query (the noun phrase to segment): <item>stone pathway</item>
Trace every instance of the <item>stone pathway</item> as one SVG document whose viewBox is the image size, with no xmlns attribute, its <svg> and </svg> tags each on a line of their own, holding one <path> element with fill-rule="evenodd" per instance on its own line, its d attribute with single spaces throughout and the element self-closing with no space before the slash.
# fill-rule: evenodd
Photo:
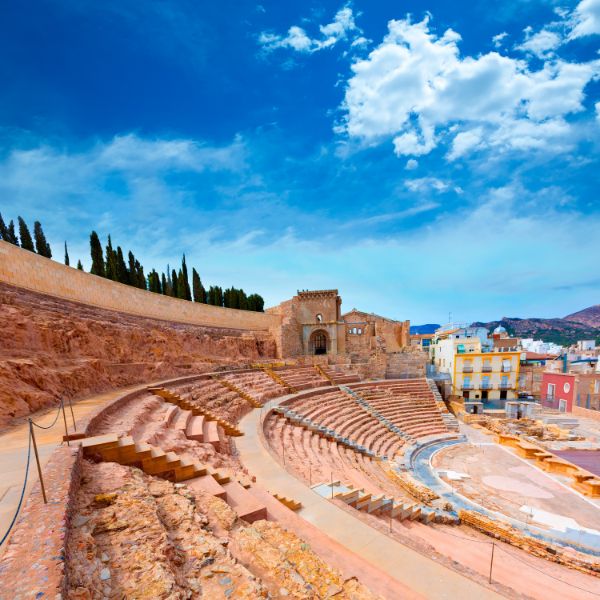
<svg viewBox="0 0 600 600">
<path fill-rule="evenodd" d="M 241 461 L 257 479 L 258 483 L 273 493 L 280 493 L 303 503 L 303 507 L 299 513 L 301 517 L 319 528 L 331 538 L 398 581 L 427 598 L 445 599 L 466 598 L 488 599 L 501 597 L 494 591 L 478 584 L 470 579 L 399 543 L 340 509 L 285 471 L 264 446 L 259 433 L 261 414 L 289 397 L 287 396 L 270 402 L 261 410 L 254 410 L 241 420 L 239 426 L 245 435 L 235 440 Z"/>
<path fill-rule="evenodd" d="M 28 422 L 25 418 L 22 423 L 14 426 L 0 434 L 0 536 L 4 535 L 12 519 L 17 506 L 23 484 L 28 445 Z M 147 387 L 147 383 L 118 389 L 72 403 L 76 423 L 81 422 L 99 407 L 112 401 L 126 393 Z M 42 470 L 53 450 L 62 443 L 64 432 L 64 420 L 60 414 L 57 422 L 51 429 L 45 430 L 36 428 L 35 432 Z M 55 419 L 57 408 L 50 408 L 31 415 L 32 419 L 41 426 L 50 426 Z M 32 449 L 26 497 L 33 484 L 39 479 Z M 73 432 L 72 418 L 68 404 L 65 405 L 69 433 Z M 0 547 L 0 556 L 3 552 L 6 544 Z"/>
</svg>

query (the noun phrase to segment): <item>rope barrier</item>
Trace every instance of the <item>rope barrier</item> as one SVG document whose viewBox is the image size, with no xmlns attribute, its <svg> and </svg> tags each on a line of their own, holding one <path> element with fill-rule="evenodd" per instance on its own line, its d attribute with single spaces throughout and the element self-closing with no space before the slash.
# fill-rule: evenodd
<svg viewBox="0 0 600 600">
<path fill-rule="evenodd" d="M 5 542 L 9 535 L 15 523 L 21 508 L 25 494 L 28 478 L 29 467 L 31 454 L 31 444 L 32 446 L 31 432 L 28 437 L 28 450 L 26 466 L 24 481 L 16 511 L 6 532 L 0 541 L 0 547 Z"/>
<path fill-rule="evenodd" d="M 52 424 L 48 426 L 43 426 L 38 424 L 33 421 L 31 421 L 32 425 L 33 425 L 38 428 L 41 429 L 47 430 L 53 428 L 56 423 L 60 414 L 60 413 L 62 406 L 62 400 L 61 403 L 58 408 L 57 414 Z"/>
</svg>

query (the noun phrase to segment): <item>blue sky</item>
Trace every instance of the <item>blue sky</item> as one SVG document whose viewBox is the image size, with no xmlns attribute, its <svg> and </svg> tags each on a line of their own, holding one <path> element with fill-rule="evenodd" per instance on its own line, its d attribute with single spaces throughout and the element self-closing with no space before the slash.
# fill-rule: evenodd
<svg viewBox="0 0 600 600">
<path fill-rule="evenodd" d="M 69 242 L 71 259 L 89 265 L 88 236 L 91 229 L 134 251 L 147 268 L 178 264 L 183 251 L 207 284 L 236 285 L 262 293 L 270 306 L 302 289 L 339 288 L 345 311 L 355 307 L 419 323 L 445 321 L 449 312 L 458 320 L 484 320 L 510 316 L 561 316 L 600 301 L 600 80 L 600 1 L 513 0 L 492 8 L 482 0 L 463 2 L 253 2 L 24 0 L 3 6 L 0 36 L 0 210 L 5 218 L 41 219 L 58 259 L 64 238 Z"/>
</svg>

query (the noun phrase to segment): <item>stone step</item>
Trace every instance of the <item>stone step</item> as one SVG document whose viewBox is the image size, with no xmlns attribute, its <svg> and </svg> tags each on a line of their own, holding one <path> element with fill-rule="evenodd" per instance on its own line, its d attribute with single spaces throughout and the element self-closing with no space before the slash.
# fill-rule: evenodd
<svg viewBox="0 0 600 600">
<path fill-rule="evenodd" d="M 217 451 L 219 450 L 220 446 L 220 438 L 218 429 L 219 427 L 217 421 L 207 421 L 205 420 L 203 424 L 203 434 L 204 442 L 212 444 Z"/>
<path fill-rule="evenodd" d="M 172 428 L 180 431 L 185 432 L 188 424 L 193 415 L 190 410 L 179 409 L 179 410 L 171 425 Z"/>
<path fill-rule="evenodd" d="M 194 440 L 202 443 L 204 440 L 204 427 L 205 417 L 201 415 L 191 417 L 185 432 L 188 439 Z"/>
<path fill-rule="evenodd" d="M 186 480 L 186 485 L 194 490 L 205 492 L 226 501 L 227 498 L 226 491 L 215 479 L 212 475 L 203 475 Z"/>
<path fill-rule="evenodd" d="M 222 485 L 226 492 L 227 498 L 227 502 L 235 511 L 239 517 L 251 523 L 258 520 L 267 518 L 267 511 L 265 506 L 255 497 L 251 494 L 241 485 L 236 481 L 231 481 Z"/>
</svg>

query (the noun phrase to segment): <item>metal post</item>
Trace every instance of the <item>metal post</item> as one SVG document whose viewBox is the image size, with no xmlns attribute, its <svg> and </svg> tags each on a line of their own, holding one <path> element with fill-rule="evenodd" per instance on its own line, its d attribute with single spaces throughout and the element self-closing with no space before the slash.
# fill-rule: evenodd
<svg viewBox="0 0 600 600">
<path fill-rule="evenodd" d="M 32 420 L 30 418 L 29 420 L 30 434 L 32 438 L 38 473 L 44 503 L 47 504 L 47 499 L 43 479 L 41 467 L 39 459 L 38 451 L 35 437 Z"/>
<path fill-rule="evenodd" d="M 65 433 L 66 437 L 67 445 L 70 446 L 68 430 L 67 425 L 66 415 L 64 406 L 64 402 L 61 398 L 61 404 L 65 429 Z"/>
<path fill-rule="evenodd" d="M 75 432 L 77 431 L 76 426 L 73 409 L 70 397 L 69 396 L 69 401 L 71 416 L 72 414 L 73 427 Z"/>
<path fill-rule="evenodd" d="M 490 585 L 492 582 L 492 573 L 494 554 L 495 544 L 496 543 L 492 542 L 492 550 L 490 566 L 489 581 Z"/>
</svg>

